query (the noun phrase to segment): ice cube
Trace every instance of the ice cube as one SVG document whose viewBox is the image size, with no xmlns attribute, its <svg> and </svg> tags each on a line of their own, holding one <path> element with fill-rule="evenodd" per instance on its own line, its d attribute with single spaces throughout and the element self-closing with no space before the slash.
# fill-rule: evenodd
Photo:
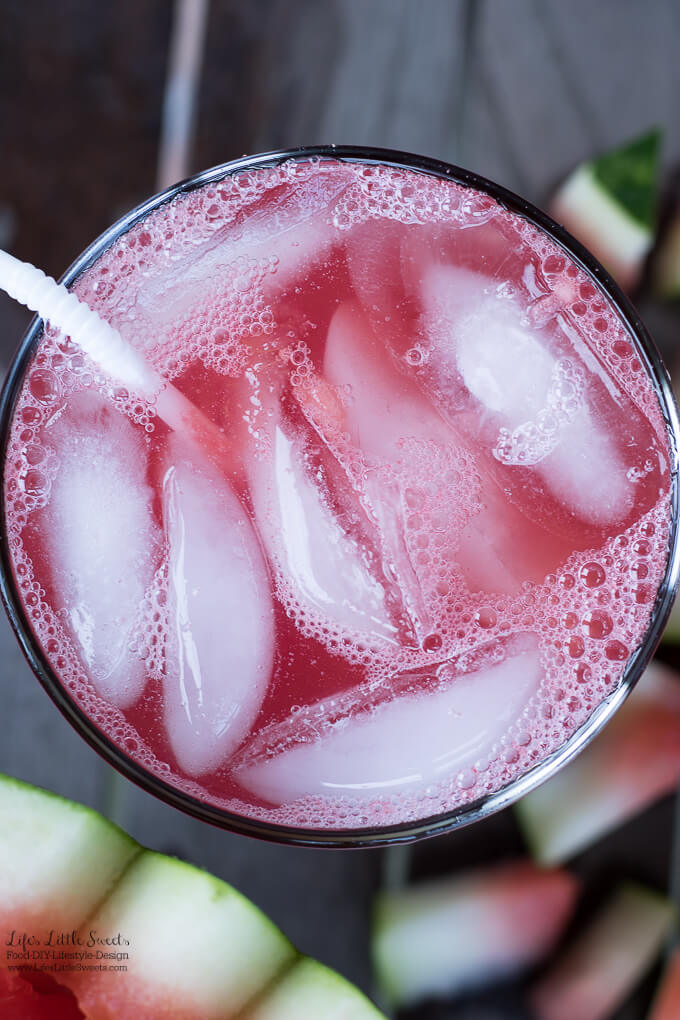
<svg viewBox="0 0 680 1020">
<path fill-rule="evenodd" d="M 283 581 L 303 607 L 310 608 L 324 620 L 353 633 L 369 634 L 393 641 L 397 634 L 385 605 L 385 592 L 379 581 L 370 572 L 358 544 L 343 527 L 337 515 L 322 494 L 305 463 L 305 446 L 303 438 L 289 435 L 279 423 L 273 426 L 272 456 L 253 461 L 250 472 L 251 488 L 259 529 L 270 557 Z"/>
<path fill-rule="evenodd" d="M 540 583 L 573 553 L 573 544 L 567 536 L 547 531 L 526 517 L 488 477 L 482 480 L 480 499 L 482 507 L 462 529 L 456 555 L 456 559 L 469 590 L 475 592 L 515 594 L 519 592 L 525 582 Z"/>
<path fill-rule="evenodd" d="M 272 804 L 286 804 L 305 796 L 333 795 L 366 798 L 403 793 L 417 793 L 425 787 L 449 779 L 490 753 L 497 741 L 508 731 L 540 684 L 542 673 L 538 651 L 533 640 L 528 638 L 521 651 L 509 655 L 503 662 L 452 678 L 443 688 L 404 695 L 382 704 L 359 703 L 331 722 L 319 723 L 320 736 L 311 743 L 296 743 L 272 758 L 245 763 L 236 774 L 246 789 Z M 290 721 L 293 734 L 299 721 L 299 715 Z"/>
<path fill-rule="evenodd" d="M 547 337 L 525 324 L 518 300 L 490 278 L 466 269 L 434 264 L 424 272 L 422 295 L 432 348 L 428 369 L 442 380 L 453 379 L 458 373 L 485 413 L 481 422 L 495 421 L 500 439 L 493 451 L 498 459 L 510 466 L 533 466 L 564 507 L 592 525 L 603 526 L 624 518 L 633 499 L 632 484 L 626 477 L 626 467 L 612 437 L 596 422 L 585 400 L 584 369 L 572 359 L 557 360 L 549 350 Z"/>
<path fill-rule="evenodd" d="M 136 702 L 145 684 L 144 664 L 129 647 L 139 618 L 146 587 L 152 581 L 161 536 L 152 516 L 152 492 L 146 480 L 147 458 L 144 440 L 130 421 L 92 392 L 72 398 L 68 408 L 51 433 L 61 465 L 52 486 L 50 501 L 44 512 L 44 533 L 47 541 L 56 608 L 67 623 L 94 686 L 103 697 L 122 709 Z"/>
<path fill-rule="evenodd" d="M 427 269 L 423 282 L 423 299 L 433 335 L 432 366 L 450 373 L 452 356 L 467 387 L 485 408 L 500 415 L 512 427 L 535 415 L 544 407 L 555 360 L 543 341 L 522 324 L 519 306 L 514 298 L 505 294 L 492 279 L 467 269 L 436 265 Z"/>
<path fill-rule="evenodd" d="M 350 301 L 340 306 L 334 314 L 329 327 L 323 370 L 326 377 L 335 386 L 348 392 L 347 412 L 347 426 L 354 443 L 367 453 L 392 463 L 401 457 L 399 441 L 405 438 L 418 438 L 449 445 L 453 438 L 452 431 L 407 374 L 408 369 L 402 373 L 391 361 L 391 354 L 376 337 L 360 306 Z"/>
<path fill-rule="evenodd" d="M 163 514 L 168 546 L 168 595 L 169 629 L 166 674 L 164 682 L 164 716 L 171 747 L 183 771 L 195 777 L 215 768 L 235 749 L 252 725 L 264 697 L 272 669 L 274 650 L 273 608 L 266 567 L 256 535 L 244 509 L 228 482 L 217 474 L 201 453 L 174 436 L 168 441 L 163 482 Z"/>
<path fill-rule="evenodd" d="M 287 186 L 277 195 L 270 194 L 264 204 L 254 203 L 252 210 L 246 210 L 242 223 L 230 223 L 221 228 L 194 251 L 188 252 L 173 272 L 164 271 L 147 279 L 138 297 L 138 306 L 151 326 L 169 325 L 201 305 L 209 288 L 211 295 L 224 292 L 239 278 L 243 276 L 249 265 L 260 264 L 268 268 L 262 288 L 268 300 L 290 285 L 294 277 L 308 272 L 311 267 L 320 267 L 333 245 L 342 240 L 331 222 L 331 208 L 354 178 L 350 169 L 337 168 L 318 179 L 300 183 L 295 187 Z"/>
<path fill-rule="evenodd" d="M 405 492 L 409 489 L 417 499 L 421 497 L 423 469 L 427 462 L 440 463 L 457 445 L 453 432 L 407 374 L 399 371 L 389 352 L 377 338 L 358 303 L 346 302 L 337 309 L 330 323 L 324 359 L 324 374 L 339 390 L 347 393 L 346 426 L 353 443 L 375 463 L 365 474 L 363 482 L 363 500 L 380 531 L 385 573 L 396 575 L 402 599 L 417 636 L 421 639 L 432 629 L 432 619 L 424 599 L 412 548 L 407 540 Z M 455 525 L 459 517 L 455 507 L 439 507 L 442 512 L 449 511 L 451 540 L 455 542 Z"/>
</svg>

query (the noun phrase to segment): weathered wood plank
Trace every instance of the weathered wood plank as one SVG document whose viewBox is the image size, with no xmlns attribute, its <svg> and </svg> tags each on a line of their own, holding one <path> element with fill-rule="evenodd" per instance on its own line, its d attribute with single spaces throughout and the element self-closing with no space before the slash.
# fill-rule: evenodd
<svg viewBox="0 0 680 1020">
<path fill-rule="evenodd" d="M 0 200 L 12 210 L 16 225 L 15 254 L 37 262 L 51 274 L 61 274 L 85 246 L 121 214 L 153 191 L 167 46 L 172 5 L 162 0 L 136 4 L 130 0 L 94 6 L 86 0 L 65 0 L 59 4 L 38 0 L 27 5 L 18 0 L 4 0 L 0 28 Z"/>
<path fill-rule="evenodd" d="M 101 808 L 105 766 L 61 715 L 27 665 L 4 613 L 0 618 L 0 771 L 51 790 L 62 795 Z"/>
<path fill-rule="evenodd" d="M 633 0 L 595 4 L 582 0 L 564 4 L 556 0 L 480 0 L 479 27 L 469 83 L 463 158 L 471 168 L 501 181 L 540 203 L 574 165 L 598 152 L 621 143 L 658 123 L 666 133 L 665 159 L 668 164 L 680 157 L 680 126 L 676 111 L 680 82 L 680 62 L 676 59 L 680 12 L 672 0 L 642 6 Z"/>
<path fill-rule="evenodd" d="M 212 5 L 194 166 L 210 165 L 244 153 L 316 143 L 374 145 L 412 150 L 446 158 L 455 158 L 457 102 L 460 89 L 464 31 L 464 0 L 426 0 L 418 5 L 409 0 L 335 0 L 322 5 L 312 0 L 264 0 L 259 4 Z"/>
</svg>

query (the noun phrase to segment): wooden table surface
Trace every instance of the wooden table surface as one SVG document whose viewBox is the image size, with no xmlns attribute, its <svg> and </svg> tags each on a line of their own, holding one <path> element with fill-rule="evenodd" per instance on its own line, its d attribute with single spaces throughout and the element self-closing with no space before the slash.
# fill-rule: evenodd
<svg viewBox="0 0 680 1020">
<path fill-rule="evenodd" d="M 577 162 L 657 124 L 664 128 L 664 173 L 671 171 L 680 157 L 680 4 L 673 0 L 362 0 L 210 0 L 188 171 L 197 170 L 247 153 L 313 143 L 369 144 L 420 152 L 469 167 L 542 204 L 557 183 Z M 59 276 L 86 245 L 125 210 L 156 190 L 159 142 L 174 8 L 167 0 L 118 0 L 114 5 L 77 0 L 0 0 L 0 244 Z M 0 621 L 0 769 L 106 811 L 143 843 L 181 856 L 222 876 L 258 902 L 299 946 L 370 990 L 369 923 L 371 900 L 384 864 L 381 852 L 330 852 L 278 847 L 221 832 L 178 814 L 118 777 L 72 731 L 31 674 L 3 617 Z M 670 859 L 671 805 L 667 800 L 584 860 L 594 874 L 614 858 L 615 868 L 665 887 Z M 511 820 L 500 818 L 472 835 L 464 832 L 419 849 L 412 861 L 417 873 L 486 857 L 497 840 L 510 848 L 517 839 Z M 523 1015 L 511 996 L 504 1001 L 493 997 L 448 1007 L 428 1007 L 419 1017 L 502 1018 Z M 21 310 L 0 297 L 0 363 L 7 368 L 28 319 Z M 644 300 L 643 306 L 670 352 L 680 316 Z M 643 1018 L 650 983 L 620 1015 L 620 1019 Z"/>
</svg>

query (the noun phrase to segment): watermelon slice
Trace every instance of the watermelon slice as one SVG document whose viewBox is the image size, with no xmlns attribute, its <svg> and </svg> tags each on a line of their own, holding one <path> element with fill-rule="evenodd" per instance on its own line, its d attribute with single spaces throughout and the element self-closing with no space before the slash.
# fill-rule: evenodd
<svg viewBox="0 0 680 1020">
<path fill-rule="evenodd" d="M 554 197 L 549 210 L 551 215 L 560 222 L 604 264 L 624 289 L 632 290 L 639 280 L 645 260 L 653 242 L 656 228 L 658 181 L 661 131 L 655 128 L 625 145 L 577 167 L 562 185 Z"/>
<path fill-rule="evenodd" d="M 27 932 L 41 942 L 47 940 L 50 930 L 66 931 L 77 929 L 112 888 L 124 870 L 142 849 L 127 835 L 95 812 L 7 777 L 0 777 L 0 938 L 5 945 L 12 931 Z M 0 954 L 0 966 L 5 958 Z"/>
<path fill-rule="evenodd" d="M 655 293 L 661 297 L 669 299 L 680 299 L 680 214 L 678 212 L 664 233 L 653 262 L 653 285 Z"/>
<path fill-rule="evenodd" d="M 398 1006 L 408 1006 L 430 998 L 456 994 L 523 971 L 546 955 L 562 931 L 572 911 L 579 887 L 578 879 L 564 871 L 539 869 L 530 862 L 519 860 L 447 879 L 382 893 L 378 899 L 373 944 L 374 959 L 380 985 L 387 1000 Z"/>
<path fill-rule="evenodd" d="M 677 786 L 680 779 L 680 683 L 676 674 L 653 662 L 620 711 L 593 743 L 574 761 L 545 784 L 521 800 L 515 808 L 521 826 L 535 859 L 542 863 L 555 864 L 567 860 Z"/>
<path fill-rule="evenodd" d="M 87 923 L 87 933 L 115 940 L 120 933 L 123 946 L 96 946 L 106 952 L 125 956 L 125 975 L 111 969 L 67 975 L 64 982 L 74 990 L 86 1015 L 107 1020 L 135 1020 L 140 1016 L 211 1020 L 234 1015 L 295 959 L 296 953 L 288 941 L 251 903 L 226 884 L 182 862 L 144 850 Z"/>
<path fill-rule="evenodd" d="M 677 1020 L 680 1016 L 680 948 L 677 948 L 668 963 L 649 1020 Z"/>
<path fill-rule="evenodd" d="M 675 908 L 671 903 L 655 891 L 633 884 L 626 884 L 619 889 L 590 925 L 533 987 L 530 998 L 537 1020 L 608 1020 L 649 968 L 657 955 L 674 920 Z"/>
<path fill-rule="evenodd" d="M 139 1020 L 228 1020 L 236 1015 L 255 1018 L 326 1017 L 347 1020 L 375 1020 L 382 1015 L 358 990 L 324 967 L 299 956 L 290 943 L 256 907 L 227 884 L 187 864 L 144 849 L 95 812 L 0 775 L 0 943 L 0 1016 L 5 1020 Z"/>
</svg>

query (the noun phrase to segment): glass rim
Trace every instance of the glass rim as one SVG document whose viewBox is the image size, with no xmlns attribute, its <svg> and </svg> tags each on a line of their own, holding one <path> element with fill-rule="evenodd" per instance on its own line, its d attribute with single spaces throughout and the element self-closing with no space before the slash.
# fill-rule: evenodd
<svg viewBox="0 0 680 1020">
<path fill-rule="evenodd" d="M 601 288 L 634 341 L 655 386 L 667 432 L 671 464 L 670 483 L 671 514 L 666 565 L 644 639 L 630 659 L 620 683 L 559 748 L 508 784 L 467 804 L 417 820 L 380 827 L 312 829 L 272 823 L 245 816 L 205 802 L 181 790 L 143 767 L 99 729 L 64 688 L 29 624 L 16 583 L 9 550 L 4 492 L 4 469 L 13 412 L 28 363 L 41 338 L 43 323 L 37 316 L 32 321 L 11 364 L 0 395 L 0 425 L 3 489 L 0 501 L 0 593 L 11 624 L 31 669 L 67 720 L 95 751 L 121 774 L 156 797 L 190 816 L 236 833 L 288 845 L 335 848 L 384 847 L 447 833 L 485 818 L 516 802 L 562 768 L 594 738 L 630 693 L 654 654 L 672 607 L 680 575 L 679 480 L 680 421 L 668 374 L 658 351 L 635 308 L 610 275 L 582 245 L 548 215 L 513 192 L 477 174 L 436 159 L 394 150 L 370 147 L 323 145 L 271 151 L 230 161 L 194 175 L 158 193 L 132 209 L 92 242 L 59 279 L 70 286 L 121 236 L 155 210 L 179 196 L 242 171 L 264 169 L 292 160 L 326 159 L 392 167 L 424 173 L 488 195 L 502 206 L 547 233 L 584 272 Z"/>
</svg>

